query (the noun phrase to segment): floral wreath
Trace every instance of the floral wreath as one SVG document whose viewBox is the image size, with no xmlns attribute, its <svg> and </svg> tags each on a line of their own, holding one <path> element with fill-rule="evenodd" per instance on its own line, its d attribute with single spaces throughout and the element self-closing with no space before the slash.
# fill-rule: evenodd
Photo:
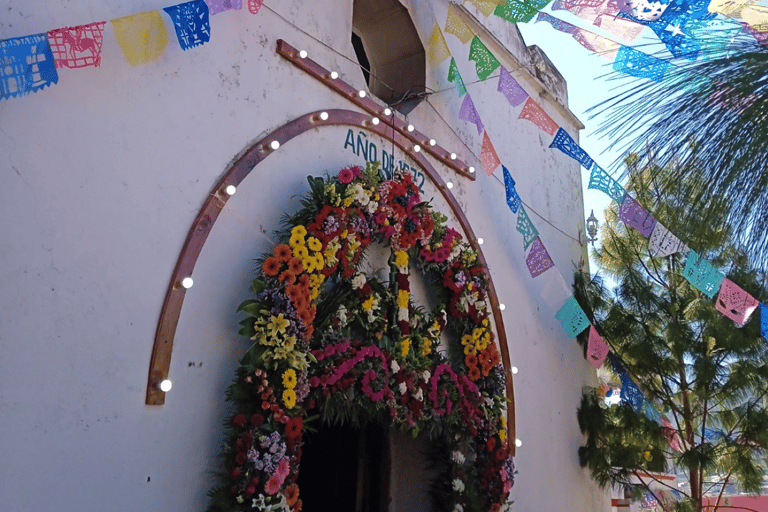
<svg viewBox="0 0 768 512">
<path fill-rule="evenodd" d="M 445 226 L 447 218 L 422 201 L 410 174 L 397 174 L 387 181 L 378 170 L 378 163 L 365 168 L 350 167 L 327 179 L 308 177 L 311 191 L 296 214 L 287 218 L 279 237 L 282 242 L 260 260 L 261 278 L 252 282 L 255 298 L 242 303 L 238 310 L 246 313 L 240 333 L 253 340 L 226 395 L 236 410 L 226 421 L 225 473 L 219 486 L 210 491 L 212 511 L 247 511 L 300 512 L 302 505 L 297 484 L 303 432 L 318 417 L 332 423 L 344 418 L 359 424 L 382 416 L 396 428 L 415 436 L 421 433 L 447 447 L 446 467 L 434 484 L 442 510 L 497 512 L 505 508 L 515 471 L 506 436 L 504 374 L 488 316 L 486 272 L 475 253 L 456 230 Z M 373 242 L 391 246 L 389 283 L 357 271 L 365 250 Z M 410 293 L 409 266 L 414 260 L 432 286 L 438 306 L 430 313 L 414 305 Z M 448 350 L 438 350 L 444 332 Z"/>
</svg>

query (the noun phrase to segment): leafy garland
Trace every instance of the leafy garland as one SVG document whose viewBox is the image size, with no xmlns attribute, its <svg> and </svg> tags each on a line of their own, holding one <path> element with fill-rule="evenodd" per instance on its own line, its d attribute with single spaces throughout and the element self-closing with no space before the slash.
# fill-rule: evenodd
<svg viewBox="0 0 768 512">
<path fill-rule="evenodd" d="M 211 511 L 243 511 L 300 512 L 302 505 L 297 484 L 303 432 L 318 417 L 329 423 L 348 421 L 358 425 L 378 417 L 415 436 L 421 433 L 450 450 L 449 467 L 434 487 L 444 491 L 440 501 L 456 512 L 502 510 L 514 481 L 514 467 L 506 437 L 504 375 L 488 316 L 486 272 L 475 253 L 456 230 L 445 226 L 446 218 L 422 201 L 409 173 L 386 181 L 375 166 L 343 168 L 334 178 L 307 178 L 312 192 L 302 200 L 302 209 L 287 219 L 278 246 L 261 260 L 261 278 L 253 281 L 254 299 L 243 302 L 238 310 L 246 313 L 240 333 L 253 340 L 226 395 L 236 411 L 226 422 L 225 474 L 220 485 L 211 491 Z M 372 242 L 391 246 L 389 283 L 382 282 L 357 271 L 365 251 Z M 414 305 L 410 293 L 409 266 L 415 260 L 432 286 L 439 306 L 429 313 Z M 449 340 L 447 354 L 437 350 L 444 330 Z"/>
</svg>

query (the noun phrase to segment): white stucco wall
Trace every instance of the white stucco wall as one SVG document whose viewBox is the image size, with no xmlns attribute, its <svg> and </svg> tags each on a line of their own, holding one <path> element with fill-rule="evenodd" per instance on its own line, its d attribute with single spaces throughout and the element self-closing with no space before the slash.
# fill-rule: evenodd
<svg viewBox="0 0 768 512">
<path fill-rule="evenodd" d="M 346 128 L 305 134 L 285 145 L 245 180 L 218 219 L 194 271 L 195 286 L 187 293 L 176 336 L 170 375 L 175 385 L 163 406 L 144 406 L 147 372 L 157 323 L 166 288 L 189 227 L 208 193 L 229 162 L 252 141 L 297 117 L 319 109 L 355 107 L 275 54 L 277 38 L 309 51 L 314 59 L 357 87 L 365 87 L 350 44 L 352 0 L 273 0 L 257 15 L 230 11 L 211 17 L 212 37 L 209 44 L 182 53 L 174 34 L 162 58 L 136 68 L 128 66 L 107 24 L 101 68 L 59 69 L 59 84 L 36 94 L 0 102 L 0 206 L 4 220 L 0 228 L 0 509 L 6 511 L 204 510 L 222 440 L 223 395 L 247 341 L 239 339 L 235 308 L 247 295 L 256 255 L 272 247 L 271 235 L 283 213 L 295 210 L 307 175 L 333 171 L 361 160 L 343 147 Z M 480 174 L 474 183 L 437 168 L 456 183 L 454 190 L 479 236 L 502 302 L 512 362 L 521 369 L 515 380 L 518 437 L 524 441 L 515 460 L 519 473 L 512 495 L 515 511 L 607 511 L 608 501 L 578 465 L 576 451 L 581 441 L 575 414 L 581 390 L 594 374 L 575 342 L 565 337 L 537 283 L 526 271 L 521 238 L 505 202 L 500 170 L 494 178 Z M 551 138 L 526 121 L 496 91 L 496 79 L 468 88 L 503 162 L 510 170 L 546 246 L 566 279 L 583 255 L 583 215 L 578 164 L 547 146 Z M 0 40 L 167 7 L 157 0 L 41 3 L 0 0 Z M 461 101 L 450 91 L 433 96 L 410 114 L 409 121 L 479 169 L 480 140 L 474 127 L 457 119 Z M 448 3 L 412 0 L 408 5 L 425 44 L 436 20 L 443 26 Z M 475 76 L 464 45 L 446 35 L 466 82 Z M 436 91 L 447 88 L 447 62 L 427 69 L 427 85 Z M 492 27 L 502 43 L 521 46 L 510 25 Z M 576 128 L 541 100 L 550 115 L 576 137 Z"/>
</svg>

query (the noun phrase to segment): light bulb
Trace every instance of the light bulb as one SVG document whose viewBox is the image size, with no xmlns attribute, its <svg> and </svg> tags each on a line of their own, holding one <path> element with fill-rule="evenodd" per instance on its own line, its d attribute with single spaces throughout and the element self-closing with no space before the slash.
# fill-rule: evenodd
<svg viewBox="0 0 768 512">
<path fill-rule="evenodd" d="M 280 145 L 279 141 L 275 140 L 273 140 L 270 144 L 270 148 L 273 150 L 277 150 L 280 146 Z"/>
<path fill-rule="evenodd" d="M 450 155 L 450 159 L 453 160 L 455 160 L 457 157 L 456 153 L 451 153 Z"/>
<path fill-rule="evenodd" d="M 225 192 L 229 195 L 231 196 L 235 194 L 236 192 L 236 188 L 234 185 L 230 185 L 226 187 Z"/>
<path fill-rule="evenodd" d="M 431 146 L 435 146 L 436 144 L 436 140 L 434 139 L 430 139 L 429 141 L 429 145 Z"/>
<path fill-rule="evenodd" d="M 474 174 L 475 172 L 475 168 L 472 166 L 471 165 L 468 169 L 468 170 L 470 174 Z"/>
<path fill-rule="evenodd" d="M 373 117 L 371 121 L 373 125 L 378 125 L 380 121 L 377 117 Z"/>
<path fill-rule="evenodd" d="M 413 132 L 415 128 L 414 127 L 412 124 L 409 124 L 407 127 L 407 131 L 409 132 Z"/>
<path fill-rule="evenodd" d="M 338 74 L 336 71 L 332 71 L 330 74 L 330 78 L 334 80 L 338 78 L 339 75 Z"/>
<path fill-rule="evenodd" d="M 520 447 L 522 446 L 522 441 L 519 439 L 515 439 L 515 446 L 519 448 Z"/>
<path fill-rule="evenodd" d="M 448 189 L 452 189 L 454 185 L 453 182 L 449 182 L 451 181 L 447 182 L 447 187 Z"/>
<path fill-rule="evenodd" d="M 306 56 L 308 55 L 306 50 L 301 50 L 299 53 L 300 58 L 304 59 L 304 58 L 308 57 Z"/>
<path fill-rule="evenodd" d="M 320 118 L 322 121 L 326 121 L 328 118 L 329 117 L 328 113 L 324 111 L 320 113 Z"/>
<path fill-rule="evenodd" d="M 192 287 L 194 283 L 193 279 L 190 277 L 186 277 L 181 281 L 181 285 L 186 289 L 188 289 Z"/>
<path fill-rule="evenodd" d="M 389 107 L 385 108 L 383 112 L 385 116 L 389 116 L 392 115 L 392 111 Z"/>
<path fill-rule="evenodd" d="M 519 370 L 518 369 L 516 366 L 513 366 L 511 369 L 512 374 L 517 374 Z"/>
<path fill-rule="evenodd" d="M 421 149 L 421 147 L 417 144 L 413 146 L 414 153 L 415 152 L 419 152 Z"/>
<path fill-rule="evenodd" d="M 479 245 L 482 245 L 484 243 L 484 239 L 482 238 L 478 238 L 477 240 Z"/>
<path fill-rule="evenodd" d="M 502 312 L 503 311 L 507 308 L 506 307 L 504 303 L 500 303 L 499 308 Z"/>
<path fill-rule="evenodd" d="M 170 391 L 172 387 L 172 383 L 170 379 L 166 379 L 162 381 L 161 381 L 159 385 L 160 390 L 166 393 Z"/>
<path fill-rule="evenodd" d="M 358 92 L 358 96 L 361 98 L 365 98 L 366 94 L 367 93 L 363 90 L 361 90 Z"/>
</svg>

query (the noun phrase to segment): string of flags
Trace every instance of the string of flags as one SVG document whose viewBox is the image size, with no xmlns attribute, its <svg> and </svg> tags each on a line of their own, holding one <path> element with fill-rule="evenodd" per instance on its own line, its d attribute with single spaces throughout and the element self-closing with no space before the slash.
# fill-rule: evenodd
<svg viewBox="0 0 768 512">
<path fill-rule="evenodd" d="M 715 305 L 720 312 L 740 325 L 744 325 L 759 306 L 762 336 L 768 339 L 768 306 L 760 303 L 735 283 L 728 279 L 712 264 L 687 247 L 680 239 L 654 218 L 652 214 L 626 192 L 622 185 L 594 161 L 563 128 L 559 126 L 496 59 L 479 39 L 454 11 L 455 7 L 451 4 L 445 26 L 447 33 L 451 33 L 464 43 L 472 41 L 469 60 L 475 62 L 477 77 L 485 81 L 495 69 L 500 68 L 498 90 L 513 108 L 524 104 L 517 118 L 529 121 L 553 137 L 550 148 L 557 149 L 576 161 L 590 172 L 588 188 L 602 191 L 619 204 L 619 219 L 649 240 L 649 252 L 655 256 L 666 256 L 677 253 L 687 256 L 683 276 L 695 287 L 711 298 L 717 296 Z M 442 60 L 451 59 L 447 80 L 460 88 L 459 97 L 464 97 L 458 117 L 475 125 L 482 136 L 480 156 L 481 165 L 489 176 L 500 166 L 502 170 L 507 204 L 511 212 L 516 215 L 516 230 L 522 235 L 526 266 L 532 278 L 544 279 L 561 284 L 556 293 L 560 306 L 555 315 L 566 335 L 572 339 L 589 328 L 587 359 L 598 369 L 608 360 L 621 381 L 621 400 L 631 404 L 635 409 L 662 424 L 666 419 L 644 396 L 640 388 L 627 371 L 617 354 L 613 353 L 570 291 L 548 252 L 515 187 L 515 181 L 506 167 L 502 164 L 461 77 L 455 60 L 441 34 L 440 40 L 446 47 L 441 53 Z M 627 66 L 631 59 L 625 59 L 621 51 L 630 52 L 621 46 L 616 55 Z M 440 33 L 439 24 L 435 24 L 434 33 Z M 671 439 L 670 444 L 680 444 Z"/>
<path fill-rule="evenodd" d="M 45 33 L 0 40 L 0 59 L 4 64 L 0 69 L 0 100 L 29 94 L 58 83 L 59 79 L 57 69 L 68 68 L 100 67 L 106 20 L 77 26 L 58 28 Z M 159 10 L 153 10 L 111 20 L 110 24 L 115 37 L 128 63 L 137 66 L 157 59 L 163 54 L 169 41 L 165 22 Z M 162 9 L 171 20 L 180 48 L 185 51 L 209 42 L 211 35 L 210 16 L 229 10 L 242 10 L 244 0 L 192 0 Z M 264 0 L 247 0 L 247 8 L 251 14 L 258 14 Z"/>
</svg>

